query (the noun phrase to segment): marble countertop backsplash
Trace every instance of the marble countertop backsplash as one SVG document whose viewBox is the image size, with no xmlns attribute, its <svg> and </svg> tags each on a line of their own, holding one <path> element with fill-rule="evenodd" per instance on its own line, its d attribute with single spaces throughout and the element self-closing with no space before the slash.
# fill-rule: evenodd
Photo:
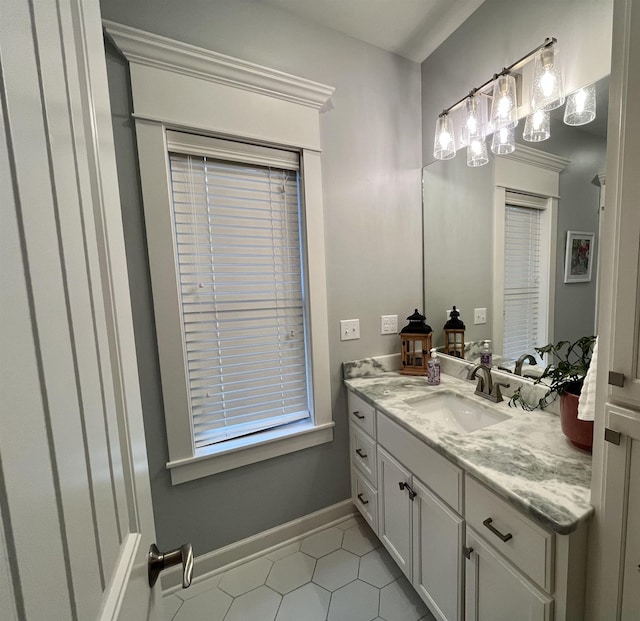
<svg viewBox="0 0 640 621">
<path fill-rule="evenodd" d="M 463 380 L 469 367 L 460 361 L 443 357 L 441 384 L 436 387 L 427 385 L 425 377 L 406 376 L 398 373 L 399 359 L 399 355 L 344 363 L 343 372 L 347 387 L 473 476 L 484 483 L 499 495 L 557 533 L 567 534 L 575 530 L 580 522 L 589 518 L 594 509 L 590 503 L 591 455 L 572 446 L 561 432 L 559 418 L 555 412 L 536 410 L 530 412 L 507 406 L 508 395 L 514 391 L 515 384 L 506 392 L 505 401 L 497 405 L 475 395 L 475 382 Z M 427 419 L 407 402 L 442 391 L 452 391 L 473 400 L 483 407 L 495 408 L 507 416 L 509 420 L 469 433 L 457 433 L 436 421 Z M 515 380 L 512 374 L 495 374 L 502 380 Z"/>
</svg>

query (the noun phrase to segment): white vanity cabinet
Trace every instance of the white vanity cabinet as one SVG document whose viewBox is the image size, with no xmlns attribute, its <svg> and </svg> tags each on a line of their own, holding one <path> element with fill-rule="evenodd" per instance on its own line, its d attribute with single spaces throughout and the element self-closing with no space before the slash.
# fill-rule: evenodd
<svg viewBox="0 0 640 621">
<path fill-rule="evenodd" d="M 583 523 L 570 535 L 560 535 L 544 528 L 389 417 L 349 392 L 350 439 L 353 501 L 438 621 L 571 621 L 583 619 L 587 525 Z M 375 465 L 369 458 L 375 454 Z"/>
<path fill-rule="evenodd" d="M 378 534 L 377 454 L 375 419 L 375 412 L 374 408 L 352 392 L 348 392 L 348 408 L 350 436 L 351 486 L 353 502 L 375 533 Z"/>
<path fill-rule="evenodd" d="M 377 412 L 378 454 L 378 537 L 439 621 L 462 621 L 462 549 L 464 538 L 464 520 L 460 514 L 462 502 L 462 470 L 437 453 L 409 432 L 383 414 Z"/>
</svg>

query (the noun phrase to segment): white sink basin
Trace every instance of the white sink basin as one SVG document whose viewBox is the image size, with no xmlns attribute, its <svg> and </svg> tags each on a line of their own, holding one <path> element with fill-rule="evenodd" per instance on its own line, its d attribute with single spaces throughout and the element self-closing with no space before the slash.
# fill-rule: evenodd
<svg viewBox="0 0 640 621">
<path fill-rule="evenodd" d="M 509 419 L 507 415 L 488 407 L 484 407 L 459 395 L 449 392 L 442 392 L 414 401 L 406 402 L 413 408 L 421 412 L 425 417 L 443 424 L 451 430 L 460 433 L 468 433 L 491 426 Z"/>
</svg>

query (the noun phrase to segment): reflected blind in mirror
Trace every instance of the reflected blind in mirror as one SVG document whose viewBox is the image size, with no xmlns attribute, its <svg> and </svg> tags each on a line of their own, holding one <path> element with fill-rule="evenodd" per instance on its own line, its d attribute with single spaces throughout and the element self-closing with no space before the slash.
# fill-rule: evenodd
<svg viewBox="0 0 640 621">
<path fill-rule="evenodd" d="M 168 132 L 169 160 L 175 239 L 176 263 L 179 274 L 181 314 L 194 443 L 196 449 L 218 442 L 266 430 L 310 417 L 308 392 L 300 221 L 299 178 L 299 157 L 295 153 L 220 140 Z"/>
<path fill-rule="evenodd" d="M 505 360 L 514 360 L 524 353 L 533 353 L 535 347 L 541 345 L 538 341 L 540 312 L 541 260 L 541 208 L 518 207 L 507 203 L 505 211 L 504 328 L 503 355 Z"/>
</svg>

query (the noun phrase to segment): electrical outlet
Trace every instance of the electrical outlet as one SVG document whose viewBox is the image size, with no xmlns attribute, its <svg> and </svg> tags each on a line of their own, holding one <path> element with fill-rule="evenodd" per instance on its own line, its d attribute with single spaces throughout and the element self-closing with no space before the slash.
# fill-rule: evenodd
<svg viewBox="0 0 640 621">
<path fill-rule="evenodd" d="M 360 339 L 360 330 L 359 319 L 350 319 L 348 320 L 340 320 L 340 332 L 342 341 Z"/>
<path fill-rule="evenodd" d="M 381 334 L 397 334 L 398 330 L 398 315 L 381 315 Z"/>
<path fill-rule="evenodd" d="M 487 320 L 486 319 L 486 308 L 475 308 L 474 311 L 474 324 L 478 325 L 479 324 L 486 324 Z"/>
</svg>

